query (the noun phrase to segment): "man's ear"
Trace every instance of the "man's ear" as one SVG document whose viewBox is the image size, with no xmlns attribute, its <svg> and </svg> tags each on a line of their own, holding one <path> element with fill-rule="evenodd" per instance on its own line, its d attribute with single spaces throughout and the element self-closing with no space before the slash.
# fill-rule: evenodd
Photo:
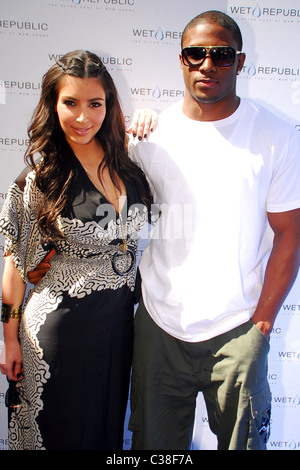
<svg viewBox="0 0 300 470">
<path fill-rule="evenodd" d="M 182 55 L 180 52 L 179 57 L 180 62 L 180 66 L 181 72 L 183 69 L 183 65 L 184 67 L 182 60 Z"/>
<path fill-rule="evenodd" d="M 238 74 L 242 71 L 246 57 L 246 54 L 244 53 L 240 53 L 238 56 L 237 75 Z"/>
</svg>

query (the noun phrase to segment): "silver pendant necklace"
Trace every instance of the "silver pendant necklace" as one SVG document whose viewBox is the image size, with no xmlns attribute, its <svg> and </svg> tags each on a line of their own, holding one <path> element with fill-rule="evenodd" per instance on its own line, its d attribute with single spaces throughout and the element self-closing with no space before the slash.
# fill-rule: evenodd
<svg viewBox="0 0 300 470">
<path fill-rule="evenodd" d="M 120 195 L 117 194 L 117 190 L 114 185 L 114 189 L 118 205 L 119 211 L 118 210 L 120 220 L 122 235 L 122 242 L 119 247 L 118 251 L 114 253 L 112 260 L 112 266 L 117 275 L 124 275 L 129 274 L 132 270 L 135 264 L 135 255 L 133 251 L 128 247 L 127 240 L 127 236 L 125 232 L 125 226 L 122 215 L 122 210 L 119 203 Z"/>
<path fill-rule="evenodd" d="M 135 264 L 136 259 L 134 251 L 130 249 L 127 243 L 127 236 L 125 230 L 126 226 L 123 221 L 122 212 L 120 205 L 120 195 L 118 195 L 117 190 L 114 184 L 113 185 L 117 203 L 115 206 L 108 196 L 103 186 L 97 177 L 97 182 L 85 168 L 84 169 L 86 173 L 89 178 L 100 192 L 104 195 L 108 202 L 114 207 L 116 211 L 119 216 L 121 228 L 122 236 L 122 242 L 120 243 L 118 251 L 115 252 L 112 257 L 112 267 L 115 273 L 121 276 L 129 274 L 132 270 Z"/>
</svg>

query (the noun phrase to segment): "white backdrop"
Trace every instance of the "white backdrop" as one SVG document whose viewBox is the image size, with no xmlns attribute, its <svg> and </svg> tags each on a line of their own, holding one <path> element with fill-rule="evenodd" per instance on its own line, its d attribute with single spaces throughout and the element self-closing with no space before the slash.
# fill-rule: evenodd
<svg viewBox="0 0 300 470">
<path fill-rule="evenodd" d="M 183 96 L 184 87 L 178 63 L 181 33 L 187 22 L 201 12 L 210 9 L 222 10 L 234 18 L 240 25 L 244 39 L 244 47 L 247 57 L 243 71 L 239 77 L 238 91 L 241 96 L 253 98 L 287 119 L 300 131 L 300 65 L 299 60 L 300 28 L 300 0 L 81 0 L 0 0 L 0 154 L 1 162 L 0 185 L 0 210 L 4 201 L 8 185 L 24 167 L 23 157 L 27 140 L 26 128 L 39 96 L 41 78 L 47 69 L 63 54 L 73 49 L 88 49 L 100 55 L 114 79 L 119 91 L 126 120 L 129 124 L 135 108 L 149 107 L 160 111 Z M 300 386 L 299 382 L 300 362 L 300 280 L 299 278 L 279 313 L 271 338 L 269 377 L 273 395 L 272 429 L 268 448 L 272 450 L 300 450 Z M 195 428 L 193 449 L 216 449 L 216 440 L 209 430 L 206 411 L 200 394 Z M 6 387 L 6 378 L 0 376 L 0 451 L 7 448 L 7 425 L 4 398 Z M 130 449 L 132 435 L 125 429 L 124 449 Z M 0 238 L 0 246 L 3 254 L 3 238 Z M 1 256 L 0 267 L 2 272 L 3 260 Z"/>
</svg>

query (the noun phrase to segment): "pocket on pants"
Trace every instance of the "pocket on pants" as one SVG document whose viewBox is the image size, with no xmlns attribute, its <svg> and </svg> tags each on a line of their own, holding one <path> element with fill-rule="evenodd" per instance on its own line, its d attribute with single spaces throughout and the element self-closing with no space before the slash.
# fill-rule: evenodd
<svg viewBox="0 0 300 470">
<path fill-rule="evenodd" d="M 268 384 L 266 384 L 265 388 L 261 391 L 255 395 L 250 397 L 250 406 L 249 429 L 249 433 L 247 446 L 248 450 L 265 450 L 267 442 L 269 438 L 270 432 L 271 402 L 271 392 Z"/>
<path fill-rule="evenodd" d="M 258 327 L 252 320 L 251 318 L 250 321 L 253 324 L 254 328 L 258 334 L 262 339 L 263 341 L 267 346 L 268 352 L 270 348 L 270 342 L 269 340 Z"/>
</svg>

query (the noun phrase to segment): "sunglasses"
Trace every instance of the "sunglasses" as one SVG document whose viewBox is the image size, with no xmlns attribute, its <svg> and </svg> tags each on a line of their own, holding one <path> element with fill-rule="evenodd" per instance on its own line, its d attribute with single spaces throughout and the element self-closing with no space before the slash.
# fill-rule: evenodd
<svg viewBox="0 0 300 470">
<path fill-rule="evenodd" d="M 222 67 L 231 67 L 235 61 L 236 55 L 241 53 L 241 51 L 237 51 L 233 48 L 228 46 L 191 46 L 183 49 L 181 52 L 183 64 L 186 66 L 195 67 L 199 67 L 204 61 L 208 53 L 215 66 Z"/>
</svg>

